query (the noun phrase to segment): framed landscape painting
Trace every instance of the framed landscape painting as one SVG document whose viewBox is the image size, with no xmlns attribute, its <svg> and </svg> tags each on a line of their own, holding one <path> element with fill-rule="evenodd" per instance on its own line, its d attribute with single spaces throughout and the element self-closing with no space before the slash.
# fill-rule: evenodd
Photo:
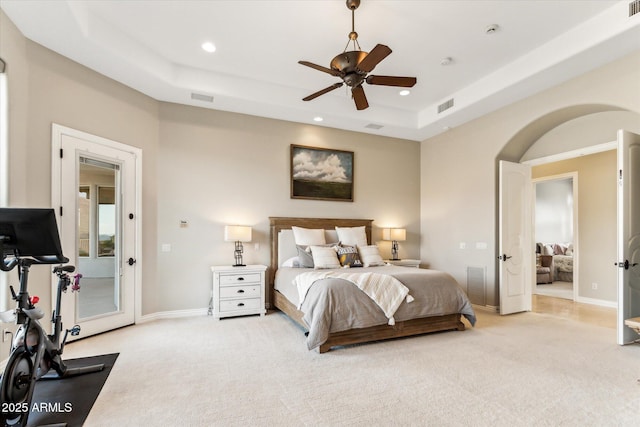
<svg viewBox="0 0 640 427">
<path fill-rule="evenodd" d="M 291 198 L 298 199 L 309 199 L 353 202 L 353 186 L 354 152 L 303 146 L 291 144 Z"/>
</svg>

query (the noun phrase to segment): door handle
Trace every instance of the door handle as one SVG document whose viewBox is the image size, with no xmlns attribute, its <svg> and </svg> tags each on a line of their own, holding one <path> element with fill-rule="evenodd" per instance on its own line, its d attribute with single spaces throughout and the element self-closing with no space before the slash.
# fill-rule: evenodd
<svg viewBox="0 0 640 427">
<path fill-rule="evenodd" d="M 504 261 L 506 261 L 508 259 L 512 258 L 512 256 L 508 256 L 505 254 L 502 255 L 497 257 L 497 259 Z"/>
<path fill-rule="evenodd" d="M 620 268 L 623 268 L 628 271 L 629 267 L 634 267 L 638 265 L 638 263 L 636 263 L 630 264 L 628 260 L 625 260 L 623 264 L 623 262 L 617 262 L 614 264 Z"/>
<path fill-rule="evenodd" d="M 130 266 L 134 265 L 136 262 L 136 260 L 131 257 L 130 257 L 127 262 Z"/>
</svg>

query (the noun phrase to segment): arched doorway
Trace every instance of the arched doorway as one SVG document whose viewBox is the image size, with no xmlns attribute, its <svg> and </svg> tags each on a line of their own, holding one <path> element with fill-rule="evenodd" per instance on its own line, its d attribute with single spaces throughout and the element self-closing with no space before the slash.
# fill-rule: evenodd
<svg viewBox="0 0 640 427">
<path fill-rule="evenodd" d="M 505 146 L 496 160 L 506 160 L 516 163 L 539 162 L 558 160 L 614 148 L 617 129 L 626 129 L 640 133 L 640 114 L 604 105 L 583 105 L 570 107 L 550 113 L 532 122 L 515 135 Z M 589 274 L 583 274 L 582 291 L 578 290 L 578 294 L 582 294 L 586 302 L 599 303 L 599 298 L 612 306 L 617 306 L 616 287 L 617 272 L 614 263 L 616 257 L 615 228 L 615 200 L 616 166 L 613 166 L 611 172 L 613 200 L 610 207 L 613 213 L 610 248 L 599 251 L 601 265 L 595 268 L 608 273 L 603 295 L 608 292 L 608 297 L 595 298 L 588 296 L 598 285 L 598 281 L 589 279 Z M 595 267 L 590 263 L 585 263 L 590 268 Z M 588 293 L 585 286 L 589 285 Z M 496 226 L 500 229 L 501 223 Z M 496 269 L 501 267 L 497 264 Z"/>
</svg>

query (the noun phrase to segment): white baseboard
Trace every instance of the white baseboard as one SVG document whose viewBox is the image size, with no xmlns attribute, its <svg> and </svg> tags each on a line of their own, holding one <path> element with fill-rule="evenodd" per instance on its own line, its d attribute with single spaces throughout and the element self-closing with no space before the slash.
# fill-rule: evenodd
<svg viewBox="0 0 640 427">
<path fill-rule="evenodd" d="M 613 308 L 617 308 L 618 305 L 617 302 L 591 298 L 583 297 L 578 296 L 576 302 L 581 303 L 596 305 L 600 306 Z"/>
<path fill-rule="evenodd" d="M 204 308 L 196 309 L 180 310 L 160 312 L 144 315 L 135 322 L 139 324 L 161 319 L 180 318 L 184 317 L 207 316 L 208 312 L 208 308 Z"/>
</svg>

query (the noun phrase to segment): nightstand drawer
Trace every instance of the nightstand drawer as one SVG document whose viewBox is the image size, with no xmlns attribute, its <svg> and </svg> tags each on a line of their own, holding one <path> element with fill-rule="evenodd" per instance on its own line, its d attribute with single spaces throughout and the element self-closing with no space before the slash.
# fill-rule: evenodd
<svg viewBox="0 0 640 427">
<path fill-rule="evenodd" d="M 261 298 L 250 298 L 248 299 L 220 300 L 220 305 L 220 312 L 227 312 L 241 310 L 255 310 L 260 308 Z"/>
<path fill-rule="evenodd" d="M 249 273 L 247 274 L 228 274 L 230 275 L 222 274 L 220 276 L 220 286 L 224 286 L 237 285 L 245 283 L 261 283 L 261 273 Z"/>
<path fill-rule="evenodd" d="M 256 285 L 236 286 L 228 286 L 220 288 L 220 298 L 251 298 L 255 297 L 259 298 L 261 293 L 261 288 L 260 284 Z"/>
</svg>

